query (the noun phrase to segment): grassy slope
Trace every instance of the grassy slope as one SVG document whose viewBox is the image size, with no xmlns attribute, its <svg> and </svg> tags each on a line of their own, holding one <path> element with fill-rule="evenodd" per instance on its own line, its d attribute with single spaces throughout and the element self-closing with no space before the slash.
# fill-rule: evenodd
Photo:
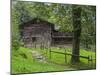
<svg viewBox="0 0 100 75">
<path fill-rule="evenodd" d="M 25 73 L 36 72 L 40 72 L 55 71 L 60 71 L 67 70 L 70 69 L 68 70 L 72 69 L 70 67 L 60 66 L 50 63 L 46 64 L 48 63 L 41 63 L 35 60 L 32 56 L 31 50 L 27 48 L 21 48 L 17 51 L 12 50 L 12 72 L 13 74 L 20 73 Z"/>
<path fill-rule="evenodd" d="M 95 60 L 94 60 L 91 68 L 91 65 L 88 65 L 88 60 L 83 58 L 80 58 L 80 62 L 82 62 L 76 65 L 72 65 L 70 62 L 71 60 L 71 56 L 67 55 L 67 65 L 65 62 L 64 57 L 65 59 L 64 55 L 60 54 L 54 53 L 51 54 L 51 59 L 49 59 L 49 50 L 48 52 L 46 49 L 42 50 L 38 49 L 34 49 L 32 50 L 36 50 L 42 53 L 44 54 L 42 55 L 45 55 L 48 59 L 48 60 L 54 62 L 52 63 L 60 64 L 68 66 L 68 65 L 76 67 L 78 69 L 91 69 L 95 68 L 96 64 L 95 66 Z M 95 59 L 95 53 L 93 52 L 88 51 L 84 50 L 81 49 L 80 51 L 80 55 L 83 56 L 87 56 L 87 57 L 92 55 L 92 58 Z M 64 49 L 54 48 L 51 49 L 51 50 L 64 53 Z M 71 49 L 66 49 L 66 52 L 71 54 L 72 50 L 71 52 Z"/>
<path fill-rule="evenodd" d="M 81 64 L 73 65 L 70 64 L 70 62 L 71 56 L 67 56 L 67 65 L 64 61 L 64 55 L 55 53 L 52 53 L 52 56 L 50 60 L 49 57 L 49 51 L 46 50 L 48 49 L 44 49 L 40 50 L 39 48 L 35 48 L 31 49 L 21 47 L 18 51 L 16 51 L 12 50 L 12 73 L 23 73 L 38 72 L 43 72 L 52 71 L 56 71 L 71 70 L 83 69 L 87 69 L 89 68 L 87 59 L 85 59 L 81 58 L 80 61 L 81 59 Z M 47 57 L 48 61 L 52 62 L 50 63 L 41 63 L 36 60 L 32 57 L 32 50 L 33 50 L 37 51 L 41 53 L 45 56 Z M 80 53 L 80 55 L 87 56 L 92 54 L 92 57 L 95 58 L 95 54 L 94 52 L 84 51 L 86 50 L 81 50 Z M 59 52 L 64 52 L 64 50 L 62 49 L 56 48 L 52 48 L 52 50 Z M 65 52 L 71 53 L 71 49 L 67 49 L 67 51 Z M 95 68 L 95 63 L 92 64 L 94 65 L 93 68 Z"/>
</svg>

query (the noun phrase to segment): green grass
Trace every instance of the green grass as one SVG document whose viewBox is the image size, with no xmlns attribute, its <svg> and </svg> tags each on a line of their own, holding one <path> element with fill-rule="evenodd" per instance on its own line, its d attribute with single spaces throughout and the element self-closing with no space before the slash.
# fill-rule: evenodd
<svg viewBox="0 0 100 75">
<path fill-rule="evenodd" d="M 49 50 L 45 49 L 42 49 L 42 50 L 39 48 L 34 48 L 32 49 L 40 52 L 45 56 L 49 59 L 48 60 L 52 62 L 57 64 L 69 66 L 69 65 L 78 69 L 94 69 L 96 66 L 95 60 L 93 60 L 92 67 L 89 63 L 88 65 L 88 59 L 82 58 L 80 58 L 80 63 L 73 65 L 71 63 L 71 56 L 67 55 L 67 62 L 66 64 L 64 58 L 65 60 L 65 56 L 62 54 L 54 53 L 52 52 L 51 54 L 51 60 L 49 57 L 49 52 L 50 54 Z M 80 51 L 80 55 L 83 56 L 87 56 L 85 57 L 92 56 L 93 59 L 97 58 L 95 56 L 95 52 L 88 51 L 81 49 Z M 64 53 L 65 51 L 65 49 L 63 48 L 51 48 L 52 51 L 54 51 L 60 52 Z M 66 49 L 66 52 L 71 54 L 72 52 L 72 50 L 70 49 Z"/>
<path fill-rule="evenodd" d="M 51 55 L 51 60 L 49 57 L 49 51 L 48 49 L 32 48 L 33 49 L 25 48 L 21 47 L 20 49 L 16 51 L 14 50 L 12 50 L 12 74 L 23 73 L 43 72 L 59 71 L 70 70 L 86 69 L 91 69 L 95 68 L 95 61 L 93 61 L 93 63 L 92 67 L 88 65 L 88 60 L 83 58 L 80 58 L 80 60 L 81 62 L 75 65 L 73 65 L 70 63 L 71 59 L 71 58 L 72 57 L 67 55 L 67 63 L 65 63 L 64 56 L 63 54 L 53 53 Z M 49 63 L 43 63 L 38 61 L 33 57 L 32 56 L 32 52 L 33 50 L 36 51 L 40 52 L 42 55 L 46 57 Z M 81 49 L 80 51 L 80 55 L 84 56 L 88 56 L 92 55 L 92 56 L 95 60 L 95 53 L 93 52 L 88 51 Z M 64 53 L 64 51 L 65 49 L 61 48 L 51 48 L 51 50 Z M 72 52 L 71 49 L 66 49 L 66 50 L 67 53 L 71 53 Z"/>
<path fill-rule="evenodd" d="M 39 72 L 43 72 L 54 71 L 58 71 L 69 70 L 73 70 L 73 68 L 68 67 L 64 66 L 56 65 L 52 63 L 41 63 L 36 60 L 34 60 L 36 59 L 32 57 L 32 54 L 31 49 L 21 47 L 20 49 L 16 51 L 14 50 L 12 50 L 12 74 L 23 73 Z"/>
</svg>

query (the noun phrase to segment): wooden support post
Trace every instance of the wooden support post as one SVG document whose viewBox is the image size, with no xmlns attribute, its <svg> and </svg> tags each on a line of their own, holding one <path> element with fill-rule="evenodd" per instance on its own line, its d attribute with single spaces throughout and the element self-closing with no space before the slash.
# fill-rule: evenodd
<svg viewBox="0 0 100 75">
<path fill-rule="evenodd" d="M 45 52 L 47 55 L 47 52 L 48 48 L 45 48 Z"/>
<path fill-rule="evenodd" d="M 65 63 L 67 63 L 66 51 L 66 48 L 65 51 Z"/>
<path fill-rule="evenodd" d="M 46 48 L 46 54 L 48 54 L 48 52 L 49 48 Z"/>
<path fill-rule="evenodd" d="M 90 57 L 88 55 L 88 67 L 90 63 Z"/>
<path fill-rule="evenodd" d="M 36 47 L 36 42 L 34 45 L 35 49 Z"/>
<path fill-rule="evenodd" d="M 51 60 L 51 47 L 49 50 L 49 57 Z"/>
<path fill-rule="evenodd" d="M 90 59 L 91 61 L 91 69 L 92 67 L 93 62 L 92 59 L 92 55 Z"/>
</svg>

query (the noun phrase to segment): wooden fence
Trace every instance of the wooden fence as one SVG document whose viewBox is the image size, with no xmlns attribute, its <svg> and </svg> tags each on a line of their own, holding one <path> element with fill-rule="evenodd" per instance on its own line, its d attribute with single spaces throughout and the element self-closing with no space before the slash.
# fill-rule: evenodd
<svg viewBox="0 0 100 75">
<path fill-rule="evenodd" d="M 52 52 L 54 53 L 63 54 L 65 57 L 64 61 L 65 59 L 65 63 L 67 63 L 67 55 L 68 55 L 72 56 L 72 54 L 66 52 L 66 48 L 64 53 L 62 52 L 52 51 L 54 50 L 49 49 L 49 58 L 51 59 L 52 54 L 51 56 Z M 92 66 L 93 62 L 93 60 L 97 60 L 92 58 L 94 57 L 90 56 L 79 56 L 81 58 L 87 59 L 88 61 L 88 65 Z M 74 56 L 78 56 L 78 55 L 74 55 Z"/>
</svg>

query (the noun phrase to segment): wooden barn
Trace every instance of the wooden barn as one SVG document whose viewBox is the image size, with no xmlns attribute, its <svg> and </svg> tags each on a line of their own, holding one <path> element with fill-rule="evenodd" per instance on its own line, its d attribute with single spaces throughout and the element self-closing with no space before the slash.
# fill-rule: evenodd
<svg viewBox="0 0 100 75">
<path fill-rule="evenodd" d="M 25 47 L 30 47 L 28 48 L 37 47 L 46 47 L 46 48 L 56 44 L 56 45 L 59 44 L 63 44 L 61 45 L 65 44 L 72 43 L 72 33 L 63 32 L 65 33 L 57 31 L 56 32 L 54 24 L 51 23 L 38 18 L 34 18 L 36 19 L 33 19 L 30 21 L 24 23 L 19 26 L 20 30 L 20 33 L 22 37 L 24 44 Z"/>
</svg>

